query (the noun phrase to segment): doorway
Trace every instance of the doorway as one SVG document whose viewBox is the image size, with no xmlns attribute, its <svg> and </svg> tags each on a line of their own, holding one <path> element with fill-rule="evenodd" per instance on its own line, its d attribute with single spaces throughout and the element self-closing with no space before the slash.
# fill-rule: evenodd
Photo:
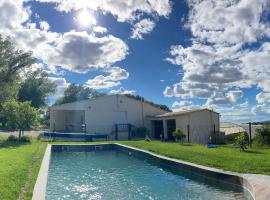
<svg viewBox="0 0 270 200">
<path fill-rule="evenodd" d="M 163 124 L 163 120 L 155 120 L 153 121 L 152 122 L 153 126 L 154 136 L 156 139 L 161 139 L 161 137 L 164 138 L 164 131 Z"/>
<path fill-rule="evenodd" d="M 170 120 L 166 120 L 167 126 L 167 130 L 168 138 L 169 140 L 173 140 L 174 139 L 173 134 L 174 130 L 175 132 L 176 127 L 176 123 L 175 119 L 168 119 Z"/>
</svg>

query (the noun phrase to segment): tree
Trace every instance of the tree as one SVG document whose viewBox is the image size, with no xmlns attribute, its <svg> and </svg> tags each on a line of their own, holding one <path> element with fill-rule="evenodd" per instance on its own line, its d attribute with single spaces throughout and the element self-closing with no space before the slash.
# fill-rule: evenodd
<svg viewBox="0 0 270 200">
<path fill-rule="evenodd" d="M 153 106 L 166 111 L 171 112 L 171 109 L 167 106 L 163 104 L 158 104 L 147 100 L 143 97 L 139 95 L 126 94 L 124 95 L 130 98 L 138 100 L 144 102 L 151 104 Z"/>
<path fill-rule="evenodd" d="M 241 133 L 235 138 L 236 142 L 235 140 L 236 145 L 238 145 L 240 149 L 240 151 L 245 151 L 247 149 L 248 143 L 248 138 L 247 134 L 246 134 L 243 132 Z"/>
<path fill-rule="evenodd" d="M 30 101 L 32 106 L 36 108 L 43 108 L 47 103 L 48 96 L 56 91 L 56 86 L 53 82 L 48 79 L 48 77 L 47 73 L 46 73 L 41 70 L 37 70 L 33 72 L 30 72 L 22 82 L 20 86 L 19 92 L 18 95 L 18 100 L 22 102 L 26 101 Z"/>
<path fill-rule="evenodd" d="M 31 106 L 30 102 L 19 102 L 13 99 L 7 101 L 3 104 L 2 113 L 5 122 L 4 124 L 4 128 L 11 131 L 15 131 L 19 130 L 19 139 L 21 136 L 24 130 L 30 130 L 38 126 L 39 113 L 38 112 L 35 108 L 31 107 Z"/>
<path fill-rule="evenodd" d="M 58 99 L 55 104 L 56 105 L 73 102 L 81 100 L 84 100 L 89 99 L 95 97 L 102 96 L 106 95 L 104 93 L 100 93 L 96 91 L 89 88 L 86 88 L 81 85 L 77 84 L 71 84 L 65 91 L 63 97 Z"/>
<path fill-rule="evenodd" d="M 266 145 L 270 145 L 270 125 L 267 125 L 262 128 L 260 128 L 256 129 L 256 133 L 254 139 L 254 140 L 258 145 L 262 145 L 262 146 Z"/>
<path fill-rule="evenodd" d="M 35 59 L 31 57 L 31 52 L 24 52 L 20 50 L 16 50 L 12 44 L 9 39 L 4 39 L 0 34 L 0 89 L 1 87 L 0 94 L 0 108 L 4 101 L 5 101 L 9 99 L 16 98 L 18 93 L 20 76 L 19 75 L 20 70 L 31 66 L 35 61 Z"/>
<path fill-rule="evenodd" d="M 176 129 L 173 133 L 173 137 L 174 137 L 176 141 L 180 141 L 181 142 L 185 139 L 186 135 L 184 134 L 180 128 L 176 128 Z"/>
</svg>

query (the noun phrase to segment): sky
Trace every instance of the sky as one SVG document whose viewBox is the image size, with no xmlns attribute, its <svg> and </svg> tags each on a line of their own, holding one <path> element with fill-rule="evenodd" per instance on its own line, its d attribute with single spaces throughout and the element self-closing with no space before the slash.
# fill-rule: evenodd
<svg viewBox="0 0 270 200">
<path fill-rule="evenodd" d="M 270 0 L 206 0 L 202 1 L 190 0 L 82 0 L 0 0 L 0 34 L 4 37 L 9 37 L 16 48 L 32 52 L 37 61 L 30 70 L 42 69 L 48 73 L 49 77 L 57 86 L 57 93 L 50 97 L 50 104 L 61 96 L 70 83 L 77 83 L 96 90 L 110 94 L 131 94 L 144 96 L 148 100 L 167 105 L 175 111 L 180 110 L 203 108 L 213 109 L 221 114 L 221 121 L 228 122 L 238 122 L 261 121 L 270 119 Z"/>
</svg>

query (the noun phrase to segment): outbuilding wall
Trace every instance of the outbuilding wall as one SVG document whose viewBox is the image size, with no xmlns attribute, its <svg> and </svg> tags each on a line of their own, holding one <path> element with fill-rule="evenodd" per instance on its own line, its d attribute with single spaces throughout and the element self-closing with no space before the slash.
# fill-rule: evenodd
<svg viewBox="0 0 270 200">
<path fill-rule="evenodd" d="M 167 125 L 166 121 L 174 119 L 176 123 L 176 128 L 180 128 L 182 131 L 186 136 L 186 142 L 188 139 L 188 127 L 189 129 L 189 139 L 190 143 L 206 144 L 211 141 L 210 140 L 210 136 L 214 134 L 214 128 L 216 133 L 219 132 L 219 114 L 210 110 L 206 109 L 202 110 L 200 110 L 184 114 L 159 118 L 156 120 L 163 120 L 164 136 L 166 138 L 168 138 L 167 129 Z M 151 134 L 154 135 L 154 133 Z"/>
<path fill-rule="evenodd" d="M 82 101 L 55 106 L 50 109 L 50 127 L 51 131 L 53 130 L 55 125 L 56 130 L 63 130 L 63 127 L 65 127 L 65 120 L 63 120 L 64 116 L 69 114 L 65 111 L 81 110 L 85 110 L 85 115 L 86 131 L 90 133 L 103 133 L 110 134 L 113 129 L 113 125 L 118 122 L 115 118 L 116 112 L 120 112 L 120 114 L 125 115 L 126 119 L 125 123 L 131 124 L 137 127 L 141 127 L 143 126 L 150 130 L 151 126 L 150 121 L 145 116 L 152 115 L 157 115 L 166 113 L 166 111 L 157 108 L 147 103 L 143 102 L 121 95 L 111 95 L 109 96 L 99 97 L 95 99 Z"/>
</svg>

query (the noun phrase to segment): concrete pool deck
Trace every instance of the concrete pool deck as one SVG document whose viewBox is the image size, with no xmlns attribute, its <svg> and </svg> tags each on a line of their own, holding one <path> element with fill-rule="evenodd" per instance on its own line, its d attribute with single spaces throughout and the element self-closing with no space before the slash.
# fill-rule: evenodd
<svg viewBox="0 0 270 200">
<path fill-rule="evenodd" d="M 48 145 L 43 159 L 37 180 L 34 188 L 32 200 L 45 200 L 46 198 L 47 177 L 48 177 L 49 166 L 52 148 L 64 146 L 66 148 L 69 146 L 75 148 L 81 146 L 87 146 L 92 147 L 106 145 L 115 145 L 116 148 L 120 148 L 135 153 L 141 153 L 150 158 L 162 161 L 166 161 L 169 165 L 174 167 L 178 167 L 185 170 L 188 170 L 197 175 L 215 179 L 226 183 L 240 186 L 248 191 L 255 200 L 266 200 L 270 199 L 270 176 L 255 174 L 244 174 L 226 171 L 219 169 L 208 167 L 187 162 L 163 156 L 144 150 L 129 146 L 116 143 L 105 143 L 103 144 L 60 144 Z"/>
</svg>

